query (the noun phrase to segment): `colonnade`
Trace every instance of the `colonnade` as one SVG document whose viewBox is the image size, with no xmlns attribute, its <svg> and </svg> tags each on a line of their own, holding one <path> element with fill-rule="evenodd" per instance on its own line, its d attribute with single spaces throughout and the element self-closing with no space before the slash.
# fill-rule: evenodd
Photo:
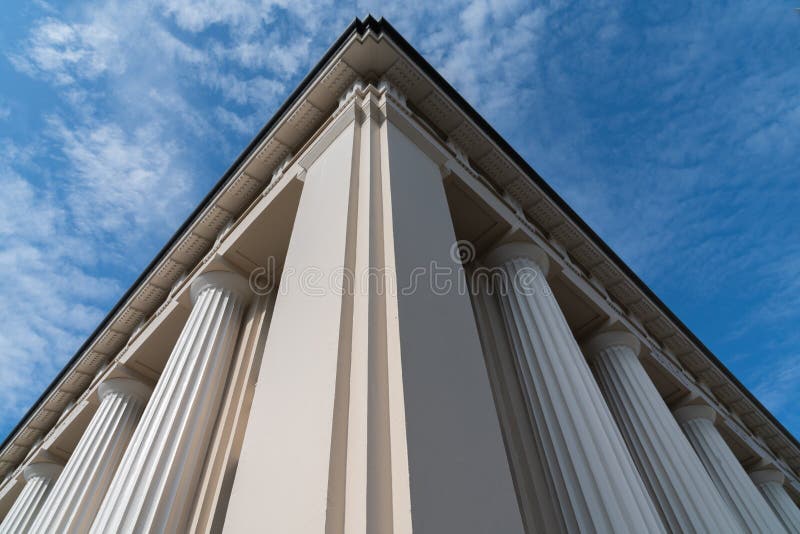
<svg viewBox="0 0 800 534">
<path fill-rule="evenodd" d="M 766 469 L 747 474 L 714 425 L 714 410 L 705 406 L 684 406 L 671 413 L 641 363 L 639 341 L 628 332 L 600 332 L 579 346 L 547 282 L 549 263 L 545 252 L 531 244 L 511 243 L 496 247 L 482 262 L 502 275 L 503 283 L 492 287 L 502 316 L 503 330 L 492 335 L 505 335 L 542 462 L 564 529 L 577 532 L 800 532 L 800 512 L 784 488 L 780 472 Z M 210 439 L 250 292 L 245 278 L 229 272 L 207 272 L 191 283 L 192 311 L 154 389 L 132 378 L 112 378 L 99 385 L 99 406 L 65 466 L 37 462 L 24 468 L 25 486 L 0 525 L 0 534 L 15 532 L 115 532 L 180 531 L 185 528 L 201 465 Z"/>
<path fill-rule="evenodd" d="M 483 267 L 489 268 L 494 282 L 478 289 L 490 291 L 499 303 L 505 332 L 492 331 L 491 336 L 505 335 L 532 422 L 543 467 L 567 531 L 634 532 L 800 532 L 799 511 L 782 485 L 783 479 L 777 471 L 755 472 L 750 479 L 714 425 L 713 409 L 706 406 L 684 406 L 672 414 L 639 360 L 640 344 L 631 333 L 611 331 L 596 334 L 579 347 L 547 282 L 549 259 L 541 249 L 531 244 L 509 243 L 495 248 L 483 258 Z"/>
<path fill-rule="evenodd" d="M 142 382 L 127 378 L 112 378 L 98 385 L 100 404 L 64 467 L 51 463 L 34 463 L 24 469 L 23 476 L 27 482 L 0 526 L 1 533 L 166 532 L 184 531 L 197 480 L 213 428 L 245 309 L 251 294 L 247 280 L 238 274 L 214 271 L 199 276 L 191 285 L 192 310 L 154 390 Z"/>
</svg>

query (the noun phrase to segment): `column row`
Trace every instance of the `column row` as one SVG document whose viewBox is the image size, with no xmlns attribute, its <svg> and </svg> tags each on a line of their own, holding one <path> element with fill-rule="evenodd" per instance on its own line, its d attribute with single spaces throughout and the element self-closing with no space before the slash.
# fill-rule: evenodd
<svg viewBox="0 0 800 534">
<path fill-rule="evenodd" d="M 684 406 L 672 414 L 639 361 L 640 345 L 631 334 L 605 331 L 579 346 L 546 280 L 549 264 L 544 252 L 530 244 L 512 243 L 497 248 L 484 259 L 502 278 L 491 288 L 498 301 L 511 354 L 536 439 L 542 465 L 565 530 L 632 532 L 800 532 L 800 512 L 782 486 L 782 476 L 776 471 L 757 471 L 749 477 L 714 425 L 714 410 L 701 406 Z M 192 310 L 154 391 L 138 381 L 125 378 L 110 379 L 99 386 L 100 405 L 64 468 L 44 461 L 24 468 L 25 486 L 0 526 L 0 532 L 88 532 L 184 531 L 199 472 L 214 423 L 250 290 L 246 281 L 233 273 L 213 272 L 198 277 L 191 287 Z"/>
<path fill-rule="evenodd" d="M 198 276 L 190 288 L 192 310 L 154 390 L 139 381 L 127 378 L 114 378 L 101 383 L 98 388 L 100 404 L 65 466 L 41 462 L 26 467 L 23 472 L 26 484 L 0 526 L 0 533 L 51 533 L 183 531 L 196 484 L 216 417 L 242 320 L 251 292 L 245 278 L 231 272 L 211 272 Z"/>
<path fill-rule="evenodd" d="M 799 510 L 775 477 L 757 473 L 750 479 L 713 424 L 713 409 L 691 405 L 672 414 L 639 360 L 640 346 L 635 337 L 625 332 L 604 332 L 585 342 L 581 351 L 547 283 L 548 260 L 544 252 L 531 244 L 509 243 L 492 250 L 483 260 L 494 283 L 478 290 L 490 289 L 499 304 L 506 332 L 490 332 L 488 336 L 506 335 L 535 434 L 542 469 L 547 475 L 552 498 L 562 515 L 563 529 L 571 531 L 660 532 L 800 532 Z"/>
</svg>

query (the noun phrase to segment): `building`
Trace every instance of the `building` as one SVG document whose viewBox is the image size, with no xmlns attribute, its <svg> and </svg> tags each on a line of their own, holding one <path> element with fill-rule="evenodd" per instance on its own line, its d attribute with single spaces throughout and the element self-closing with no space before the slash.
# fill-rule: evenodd
<svg viewBox="0 0 800 534">
<path fill-rule="evenodd" d="M 0 532 L 273 532 L 277 533 L 400 532 L 800 532 L 800 445 L 552 190 L 387 22 L 370 19 L 353 22 L 221 179 L 7 439 L 0 450 Z"/>
</svg>

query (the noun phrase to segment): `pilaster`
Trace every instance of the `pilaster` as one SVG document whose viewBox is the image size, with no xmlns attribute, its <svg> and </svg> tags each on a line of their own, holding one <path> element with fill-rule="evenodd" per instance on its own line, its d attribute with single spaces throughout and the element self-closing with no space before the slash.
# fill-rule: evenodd
<svg viewBox="0 0 800 534">
<path fill-rule="evenodd" d="M 342 99 L 336 116 L 298 159 L 306 174 L 277 299 L 224 529 L 235 533 L 247 528 L 254 506 L 270 517 L 272 529 L 282 532 L 462 532 L 522 532 L 522 524 L 468 297 L 456 289 L 464 274 L 450 254 L 455 237 L 439 168 L 446 151 L 437 158 L 435 141 L 412 124 L 396 90 L 384 83 L 380 88 L 356 83 Z M 428 277 L 433 263 L 449 270 L 451 293 L 437 294 Z M 301 285 L 303 273 L 315 277 L 311 287 Z M 262 480 L 281 480 L 281 484 L 264 486 Z"/>
</svg>

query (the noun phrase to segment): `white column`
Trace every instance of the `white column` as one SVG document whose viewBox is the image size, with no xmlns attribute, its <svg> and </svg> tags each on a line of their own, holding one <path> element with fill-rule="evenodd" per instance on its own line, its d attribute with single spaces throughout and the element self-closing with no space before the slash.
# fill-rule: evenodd
<svg viewBox="0 0 800 534">
<path fill-rule="evenodd" d="M 747 532 L 761 532 L 780 533 L 785 531 L 774 513 L 754 485 L 743 468 L 714 425 L 716 414 L 712 407 L 694 405 L 680 408 L 675 411 L 675 417 L 680 425 L 721 494 L 738 517 Z"/>
<path fill-rule="evenodd" d="M 776 469 L 762 469 L 750 473 L 751 479 L 760 491 L 764 498 L 790 533 L 800 534 L 800 510 L 786 491 L 784 487 L 784 475 Z"/>
<path fill-rule="evenodd" d="M 30 528 L 44 502 L 51 490 L 63 467 L 57 464 L 48 462 L 30 464 L 23 469 L 23 473 L 26 483 L 13 505 L 0 525 L 0 534 L 18 534 L 30 532 Z"/>
<path fill-rule="evenodd" d="M 634 336 L 626 332 L 604 332 L 594 337 L 582 346 L 594 369 L 598 382 L 631 453 L 668 529 L 673 532 L 741 532 L 741 526 L 720 494 L 639 360 L 640 344 Z"/>
<path fill-rule="evenodd" d="M 82 533 L 88 531 L 133 433 L 151 392 L 150 387 L 136 380 L 121 378 L 114 378 L 101 383 L 98 388 L 98 394 L 101 400 L 100 404 L 38 515 L 31 530 L 37 533 Z"/>
<path fill-rule="evenodd" d="M 237 274 L 226 272 L 211 272 L 199 276 L 191 285 L 192 311 L 170 356 L 122 460 L 91 529 L 92 533 L 153 532 L 183 532 L 215 420 L 246 303 L 251 293 L 246 280 Z"/>
<path fill-rule="evenodd" d="M 541 446 L 549 476 L 553 483 L 568 532 L 664 532 L 664 527 L 588 366 L 545 279 L 549 264 L 542 249 L 529 244 L 511 243 L 499 247 L 490 253 L 483 263 L 500 270 L 505 283 L 495 286 L 518 369 L 521 384 Z"/>
</svg>

